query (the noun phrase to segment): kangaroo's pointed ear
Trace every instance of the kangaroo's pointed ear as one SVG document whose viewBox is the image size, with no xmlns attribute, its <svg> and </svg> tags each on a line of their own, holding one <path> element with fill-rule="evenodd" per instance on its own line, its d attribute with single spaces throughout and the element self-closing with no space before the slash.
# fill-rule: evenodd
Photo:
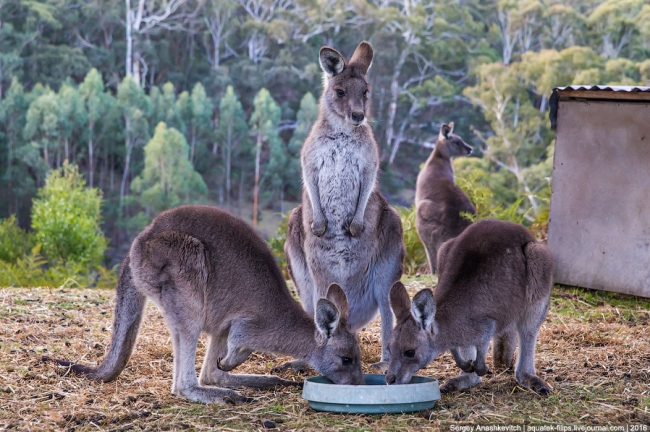
<svg viewBox="0 0 650 432">
<path fill-rule="evenodd" d="M 432 291 L 426 288 L 418 292 L 415 296 L 414 296 L 411 309 L 411 313 L 414 318 L 420 325 L 423 330 L 428 331 L 432 331 L 436 307 Z"/>
<path fill-rule="evenodd" d="M 339 312 L 341 320 L 347 319 L 349 311 L 349 307 L 347 297 L 345 293 L 339 284 L 333 283 L 328 287 L 326 298 L 332 302 L 337 308 Z"/>
<path fill-rule="evenodd" d="M 336 50 L 330 47 L 325 46 L 320 49 L 319 58 L 320 66 L 325 73 L 330 76 L 334 76 L 340 74 L 344 69 L 346 65 L 344 57 Z"/>
<path fill-rule="evenodd" d="M 407 292 L 404 286 L 401 282 L 397 281 L 392 286 L 389 294 L 390 302 L 391 307 L 398 323 L 405 318 L 409 316 L 411 307 L 411 302 Z"/>
<path fill-rule="evenodd" d="M 329 339 L 337 328 L 339 324 L 340 315 L 338 309 L 332 302 L 325 298 L 322 298 L 318 300 L 316 308 L 315 321 L 317 328 L 321 334 L 325 339 Z"/>
<path fill-rule="evenodd" d="M 354 66 L 362 75 L 366 75 L 371 65 L 373 60 L 374 54 L 372 47 L 369 43 L 364 41 L 359 44 L 352 56 L 348 64 L 352 67 Z"/>
<path fill-rule="evenodd" d="M 440 129 L 439 134 L 439 138 L 440 140 L 444 140 L 448 139 L 450 134 L 452 133 L 454 124 L 452 121 L 450 124 L 443 124 Z"/>
</svg>

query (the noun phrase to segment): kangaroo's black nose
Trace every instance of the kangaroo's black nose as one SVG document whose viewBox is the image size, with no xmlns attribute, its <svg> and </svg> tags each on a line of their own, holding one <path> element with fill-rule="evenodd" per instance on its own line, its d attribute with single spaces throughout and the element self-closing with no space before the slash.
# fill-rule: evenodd
<svg viewBox="0 0 650 432">
<path fill-rule="evenodd" d="M 362 112 L 354 111 L 356 112 L 352 112 L 351 117 L 354 122 L 361 123 L 364 119 L 364 113 Z"/>
<path fill-rule="evenodd" d="M 396 381 L 396 376 L 392 374 L 386 376 L 386 383 L 390 385 L 390 384 L 394 384 Z"/>
</svg>

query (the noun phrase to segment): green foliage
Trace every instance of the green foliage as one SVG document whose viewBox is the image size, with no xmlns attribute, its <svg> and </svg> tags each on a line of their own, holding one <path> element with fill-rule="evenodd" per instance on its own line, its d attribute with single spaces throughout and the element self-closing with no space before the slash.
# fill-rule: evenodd
<svg viewBox="0 0 650 432">
<path fill-rule="evenodd" d="M 203 201 L 207 193 L 207 188 L 202 178 L 193 168 L 189 160 L 189 147 L 183 135 L 176 129 L 167 127 L 166 123 L 162 122 L 157 126 L 153 137 L 145 147 L 145 165 L 141 175 L 134 180 L 131 186 L 132 191 L 138 195 L 138 201 L 146 210 L 148 216 L 154 216 L 164 210 L 183 204 L 198 203 Z"/>
<path fill-rule="evenodd" d="M 462 213 L 463 216 L 472 221 L 480 220 L 485 218 L 505 220 L 518 223 L 523 223 L 526 218 L 526 212 L 521 209 L 522 203 L 526 197 L 520 197 L 511 204 L 505 207 L 499 204 L 494 205 L 494 195 L 491 189 L 482 185 L 478 181 L 479 174 L 475 172 L 466 176 L 456 176 L 456 184 L 465 191 L 472 202 L 475 206 L 477 211 L 476 215 L 466 213 Z"/>
<path fill-rule="evenodd" d="M 85 187 L 85 181 L 78 171 L 77 167 L 66 163 L 58 170 L 53 170 L 48 177 L 44 187 L 40 188 L 32 208 L 32 225 L 35 243 L 40 244 L 43 255 L 49 263 L 55 266 L 71 266 L 80 265 L 86 268 L 94 268 L 103 261 L 103 255 L 108 243 L 100 228 L 102 193 L 97 189 Z"/>
<path fill-rule="evenodd" d="M 0 261 L 3 261 L 7 263 L 14 263 L 20 258 L 28 253 L 30 249 L 30 238 L 27 232 L 20 228 L 17 224 L 15 215 L 12 215 L 7 218 L 0 221 Z"/>
<path fill-rule="evenodd" d="M 290 212 L 282 215 L 282 219 L 276 230 L 275 235 L 268 240 L 269 246 L 278 264 L 279 265 L 286 280 L 290 278 L 287 267 L 286 254 L 285 256 L 284 247 L 287 238 L 289 215 L 290 217 Z"/>
<path fill-rule="evenodd" d="M 27 254 L 11 262 L 0 260 L 0 287 L 12 286 L 17 287 L 64 287 L 69 286 L 112 288 L 116 285 L 117 279 L 116 269 L 108 269 L 102 266 L 98 266 L 93 269 L 79 263 L 69 263 L 58 265 L 48 265 L 48 261 L 39 253 L 42 245 L 38 244 Z"/>
<path fill-rule="evenodd" d="M 400 215 L 403 229 L 403 238 L 406 251 L 404 262 L 404 274 L 409 276 L 417 273 L 426 271 L 428 265 L 425 248 L 420 239 L 416 227 L 416 209 L 414 205 L 409 208 L 403 207 L 396 207 Z"/>
</svg>

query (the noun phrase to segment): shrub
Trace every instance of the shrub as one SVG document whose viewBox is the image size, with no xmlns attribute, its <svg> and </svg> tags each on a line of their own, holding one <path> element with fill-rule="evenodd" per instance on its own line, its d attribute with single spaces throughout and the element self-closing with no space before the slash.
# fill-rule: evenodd
<svg viewBox="0 0 650 432">
<path fill-rule="evenodd" d="M 478 182 L 478 173 L 474 172 L 470 172 L 456 177 L 456 184 L 466 192 L 476 209 L 476 216 L 465 212 L 463 216 L 472 221 L 489 218 L 509 221 L 522 224 L 526 220 L 527 212 L 521 210 L 522 203 L 525 197 L 520 197 L 509 205 L 504 207 L 500 204 L 495 204 L 494 195 L 491 189 Z"/>
<path fill-rule="evenodd" d="M 417 273 L 426 271 L 428 264 L 425 249 L 418 235 L 415 222 L 416 212 L 415 204 L 409 208 L 403 207 L 396 207 L 400 215 L 403 228 L 403 238 L 406 251 L 404 262 L 404 274 L 408 275 L 412 275 Z"/>
<path fill-rule="evenodd" d="M 15 263 L 17 259 L 21 258 L 29 252 L 30 248 L 30 237 L 27 232 L 21 229 L 17 224 L 15 215 L 11 215 L 11 216 L 1 221 L 0 222 L 0 260 L 9 263 Z"/>
<path fill-rule="evenodd" d="M 115 269 L 110 269 L 100 266 L 89 272 L 87 267 L 79 264 L 68 265 L 50 266 L 40 253 L 40 244 L 34 247 L 27 255 L 18 258 L 13 262 L 0 261 L 0 286 L 31 287 L 40 287 L 44 286 L 53 287 L 75 286 L 88 287 L 96 286 L 106 288 L 116 287 L 117 275 Z"/>
<path fill-rule="evenodd" d="M 81 265 L 91 269 L 99 266 L 108 243 L 100 229 L 102 194 L 97 188 L 85 188 L 85 181 L 75 165 L 66 164 L 57 170 L 53 170 L 47 178 L 45 186 L 39 190 L 32 207 L 32 225 L 35 243 L 40 244 L 42 253 L 47 262 L 53 266 L 70 266 Z"/>
<path fill-rule="evenodd" d="M 288 223 L 290 212 L 282 215 L 282 219 L 276 230 L 275 236 L 270 238 L 268 242 L 270 248 L 278 264 L 279 265 L 286 280 L 290 279 L 289 277 L 286 258 L 284 250 L 284 245 L 286 241 L 288 228 Z"/>
</svg>

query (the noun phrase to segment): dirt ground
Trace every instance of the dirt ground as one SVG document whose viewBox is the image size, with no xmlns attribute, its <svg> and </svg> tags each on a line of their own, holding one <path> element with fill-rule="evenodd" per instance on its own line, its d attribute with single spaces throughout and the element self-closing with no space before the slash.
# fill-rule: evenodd
<svg viewBox="0 0 650 432">
<path fill-rule="evenodd" d="M 161 313 L 150 303 L 135 351 L 125 371 L 114 382 L 103 384 L 68 374 L 67 368 L 40 361 L 43 355 L 94 364 L 102 358 L 110 340 L 113 290 L 45 289 L 0 289 L 0 430 L 261 430 L 274 427 L 279 430 L 450 430 L 451 425 L 475 423 L 490 424 L 650 425 L 650 304 L 649 300 L 563 287 L 554 287 L 550 315 L 539 334 L 536 363 L 539 375 L 554 387 L 552 395 L 545 398 L 518 387 L 512 373 L 488 374 L 480 385 L 466 392 L 444 395 L 433 410 L 408 414 L 374 415 L 347 415 L 316 412 L 301 397 L 301 389 L 279 389 L 275 391 L 242 390 L 243 394 L 256 399 L 255 403 L 234 407 L 193 403 L 170 394 L 172 378 L 172 347 Z M 364 365 L 380 360 L 379 324 L 377 320 L 360 333 Z M 438 378 L 442 383 L 459 372 L 448 353 L 435 360 L 419 374 Z M 234 372 L 269 373 L 271 368 L 288 358 L 255 354 Z M 429 276 L 406 280 L 411 295 L 423 287 L 433 285 Z M 305 375 L 286 373 L 283 378 L 301 381 L 312 372 Z M 197 373 L 205 347 L 201 341 L 197 363 Z"/>
</svg>

